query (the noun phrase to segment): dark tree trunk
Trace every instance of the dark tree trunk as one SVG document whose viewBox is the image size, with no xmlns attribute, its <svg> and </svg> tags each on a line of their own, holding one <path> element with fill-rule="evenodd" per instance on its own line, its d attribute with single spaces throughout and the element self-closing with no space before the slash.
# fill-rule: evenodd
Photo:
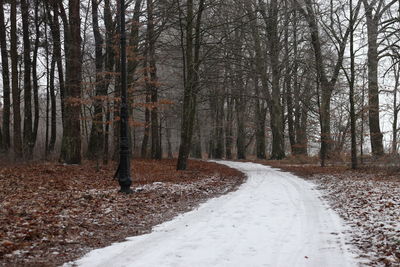
<svg viewBox="0 0 400 267">
<path fill-rule="evenodd" d="M 92 124 L 88 148 L 88 155 L 89 159 L 99 159 L 100 155 L 103 151 L 104 147 L 104 133 L 103 129 L 104 125 L 103 114 L 103 100 L 107 93 L 105 86 L 102 72 L 103 72 L 104 59 L 103 54 L 103 39 L 99 28 L 98 19 L 99 21 L 98 12 L 98 0 L 92 0 L 92 18 L 93 30 L 95 42 L 95 54 L 96 76 L 95 87 L 94 110 Z"/>
<path fill-rule="evenodd" d="M 257 125 L 256 126 L 256 155 L 258 159 L 266 159 L 266 138 L 265 131 L 266 115 L 267 109 L 264 105 L 264 101 L 260 100 L 260 95 L 258 82 L 259 82 L 257 75 L 256 74 L 254 79 L 255 85 L 255 94 L 256 98 L 255 102 L 255 112 Z"/>
<path fill-rule="evenodd" d="M 199 7 L 196 16 L 194 14 L 194 7 L 193 0 L 187 0 L 186 32 L 186 47 L 184 48 L 184 57 L 186 60 L 185 64 L 186 68 L 186 79 L 184 93 L 182 117 L 181 130 L 181 141 L 179 149 L 179 154 L 177 164 L 177 170 L 185 170 L 187 167 L 187 160 L 189 156 L 196 110 L 199 81 L 200 54 L 201 22 L 202 13 L 204 9 L 204 0 L 199 0 Z"/>
<path fill-rule="evenodd" d="M 104 22 L 106 30 L 106 43 L 105 64 L 106 75 L 104 76 L 105 82 L 104 89 L 107 94 L 108 88 L 111 82 L 113 75 L 110 74 L 113 70 L 115 62 L 115 55 L 113 46 L 114 42 L 113 39 L 115 31 L 115 27 L 112 18 L 111 10 L 110 5 L 110 0 L 104 0 Z M 109 155 L 109 138 L 111 118 L 111 107 L 110 100 L 111 99 L 107 98 L 106 124 L 105 126 L 104 143 L 103 164 L 107 164 L 109 158 L 108 153 Z"/>
<path fill-rule="evenodd" d="M 48 152 L 50 153 L 54 151 L 56 141 L 57 131 L 57 107 L 56 103 L 55 82 L 54 84 L 55 76 L 55 71 L 56 63 L 57 59 L 53 53 L 50 72 L 50 83 L 49 90 L 51 107 L 50 132 L 50 139 L 48 148 Z"/>
<path fill-rule="evenodd" d="M 55 12 L 53 17 L 50 12 L 50 8 L 46 2 L 46 7 L 47 15 L 52 36 L 53 46 L 53 53 L 52 57 L 53 57 L 56 63 L 58 72 L 58 82 L 60 91 L 61 109 L 61 113 L 62 123 L 64 123 L 64 106 L 65 90 L 64 73 L 62 59 L 62 55 L 60 31 L 59 15 L 59 9 L 57 4 L 53 1 L 51 9 Z M 55 105 L 53 109 L 56 109 Z"/>
<path fill-rule="evenodd" d="M 21 0 L 21 12 L 22 18 L 23 38 L 23 42 L 24 74 L 24 112 L 23 135 L 23 147 L 24 155 L 26 159 L 32 159 L 33 155 L 32 144 L 31 146 L 32 138 L 32 94 L 31 71 L 32 66 L 31 59 L 31 52 L 29 24 L 29 5 L 27 0 Z"/>
<path fill-rule="evenodd" d="M 195 124 L 194 131 L 195 132 L 193 138 L 191 152 L 191 156 L 194 158 L 201 159 L 202 157 L 201 135 L 201 133 L 200 122 L 198 116 L 196 116 L 196 120 Z"/>
<path fill-rule="evenodd" d="M 236 111 L 237 131 L 237 138 L 236 142 L 237 148 L 237 159 L 245 159 L 246 157 L 246 141 L 245 120 L 245 109 L 246 107 L 244 101 L 247 101 L 241 98 L 243 97 L 239 97 L 240 99 L 236 98 L 235 103 Z"/>
<path fill-rule="evenodd" d="M 217 84 L 210 94 L 210 99 L 209 99 L 212 123 L 212 127 L 210 127 L 209 158 L 222 159 L 224 152 L 224 128 L 223 124 L 224 116 L 224 102 L 225 100 L 219 89 L 220 85 Z"/>
<path fill-rule="evenodd" d="M 81 164 L 81 132 L 80 119 L 81 103 L 80 99 L 81 95 L 82 67 L 81 47 L 80 24 L 80 0 L 69 0 L 69 13 L 68 38 L 69 44 L 67 45 L 68 49 L 66 52 L 68 65 L 67 64 L 65 109 L 65 120 L 63 132 L 63 137 L 61 151 L 61 160 L 68 164 Z"/>
<path fill-rule="evenodd" d="M 280 69 L 280 61 L 279 57 L 280 47 L 280 43 L 278 29 L 278 0 L 271 0 L 269 7 L 269 16 L 265 15 L 264 8 L 261 9 L 267 28 L 268 44 L 270 56 L 272 75 L 272 91 L 270 115 L 271 121 L 271 128 L 273 140 L 272 141 L 272 146 L 271 159 L 281 160 L 285 157 L 284 144 L 284 133 L 283 110 L 281 102 L 280 77 L 281 76 Z"/>
<path fill-rule="evenodd" d="M 53 87 L 54 85 L 54 72 L 55 64 L 53 64 L 55 58 L 51 57 L 51 64 L 50 61 L 50 49 L 48 34 L 48 22 L 47 17 L 44 21 L 45 26 L 44 27 L 44 34 L 45 38 L 44 40 L 48 45 L 45 46 L 46 60 L 46 108 L 45 112 L 46 116 L 45 121 L 45 149 L 44 158 L 47 159 L 49 154 L 49 149 L 50 121 L 50 81 L 51 75 L 52 73 L 53 83 Z M 46 14 L 46 6 L 44 6 L 44 11 Z"/>
<path fill-rule="evenodd" d="M 350 104 L 351 138 L 351 165 L 352 169 L 357 169 L 357 154 L 356 131 L 356 120 L 355 109 L 354 96 L 355 74 L 355 64 L 354 41 L 354 27 L 353 6 L 353 2 L 354 1 L 350 0 L 350 55 L 351 59 L 350 74 L 350 81 L 349 86 L 350 84 L 349 97 Z"/>
<path fill-rule="evenodd" d="M 17 5 L 16 1 L 11 1 L 11 11 L 10 15 L 11 25 L 11 34 L 10 32 L 11 40 L 11 53 L 12 85 L 13 119 L 13 135 L 14 155 L 16 160 L 22 159 L 23 155 L 22 149 L 21 126 L 20 103 L 20 93 L 18 83 L 18 58 L 17 38 L 18 40 L 17 31 L 17 23 L 16 19 L 17 11 Z"/>
<path fill-rule="evenodd" d="M 40 5 L 38 0 L 35 0 L 35 16 L 34 14 L 35 22 L 35 40 L 33 53 L 32 64 L 32 68 L 33 90 L 34 113 L 34 115 L 32 138 L 30 145 L 31 152 L 32 150 L 33 152 L 37 139 L 39 124 L 39 86 L 38 81 L 39 79 L 37 73 L 37 65 L 38 53 L 41 35 L 40 28 L 39 8 Z"/>
<path fill-rule="evenodd" d="M 150 112 L 149 108 L 150 102 L 151 101 L 150 96 L 149 88 L 146 84 L 146 94 L 145 119 L 145 124 L 143 137 L 141 147 L 141 156 L 143 158 L 147 158 L 148 144 L 150 133 Z M 147 83 L 148 79 L 148 73 L 147 69 L 148 69 L 147 63 L 147 59 L 145 56 L 144 65 L 144 75 L 146 83 Z"/>
<path fill-rule="evenodd" d="M 224 154 L 224 127 L 223 123 L 224 115 L 224 97 L 220 94 L 219 93 L 217 98 L 216 119 L 216 134 L 215 138 L 216 142 L 215 147 L 215 158 L 220 159 L 222 159 Z"/>
<path fill-rule="evenodd" d="M 131 21 L 132 21 L 131 32 L 130 31 L 129 43 L 130 55 L 128 59 L 128 74 L 129 72 L 128 80 L 128 84 L 130 88 L 133 88 L 134 84 L 134 80 L 136 69 L 138 65 L 139 61 L 139 52 L 140 30 L 140 20 L 141 8 L 142 0 L 137 0 L 135 1 L 134 12 L 133 17 Z"/>
<path fill-rule="evenodd" d="M 7 50 L 7 42 L 5 26 L 4 13 L 3 7 L 4 1 L 0 0 L 0 45 L 1 53 L 2 71 L 3 93 L 3 110 L 2 145 L 0 148 L 6 152 L 8 152 L 11 144 L 10 133 L 10 94 L 11 92 L 10 83 L 9 60 Z"/>
<path fill-rule="evenodd" d="M 118 160 L 119 155 L 120 143 L 120 124 L 121 126 L 120 119 L 120 104 L 118 100 L 119 99 L 121 99 L 120 75 L 117 75 L 114 80 L 114 89 L 115 87 L 114 93 L 113 114 L 114 119 L 113 126 L 113 147 L 114 149 L 112 158 L 114 159 L 112 160 Z M 121 64 L 116 64 L 115 67 L 115 73 L 119 73 L 121 72 L 120 65 Z M 119 17 L 117 20 L 120 21 Z"/>
<path fill-rule="evenodd" d="M 162 155 L 161 154 L 159 126 L 158 101 L 158 84 L 156 61 L 156 50 L 155 52 L 156 37 L 154 29 L 155 28 L 154 7 L 154 0 L 147 0 L 147 18 L 148 16 L 147 29 L 148 58 L 149 64 L 149 70 L 150 80 L 147 84 L 150 92 L 152 105 L 151 114 L 151 159 L 161 159 Z"/>
<path fill-rule="evenodd" d="M 369 114 L 369 124 L 370 132 L 371 148 L 373 156 L 381 156 L 384 154 L 383 145 L 382 138 L 383 140 L 383 135 L 380 129 L 379 106 L 379 97 L 378 74 L 378 28 L 379 20 L 375 20 L 377 19 L 372 16 L 373 7 L 369 5 L 365 5 L 367 22 L 368 48 L 368 92 Z"/>
<path fill-rule="evenodd" d="M 133 16 L 131 20 L 131 26 L 129 40 L 127 64 L 128 78 L 127 76 L 128 90 L 128 105 L 129 117 L 132 118 L 134 117 L 133 110 L 134 112 L 134 92 L 136 84 L 136 70 L 138 65 L 140 61 L 139 53 L 140 35 L 140 23 L 141 8 L 142 0 L 136 0 L 134 7 Z M 136 137 L 137 129 L 131 126 L 129 138 L 131 138 L 133 147 L 132 152 L 133 153 L 137 150 L 136 147 L 137 146 Z"/>
<path fill-rule="evenodd" d="M 308 108 L 310 103 L 310 84 L 308 83 L 305 84 L 305 87 L 300 97 L 300 88 L 296 81 L 294 86 L 295 106 L 295 132 L 296 138 L 295 155 L 307 155 L 308 140 L 307 135 L 308 112 Z"/>
<path fill-rule="evenodd" d="M 232 97 L 228 96 L 226 101 L 227 101 L 226 121 L 225 130 L 225 155 L 226 159 L 231 159 L 233 158 L 232 154 L 233 138 L 233 122 L 234 116 L 233 112 L 234 106 L 234 101 Z"/>
<path fill-rule="evenodd" d="M 284 32 L 284 44 L 285 62 L 286 62 L 284 82 L 285 90 L 287 112 L 288 132 L 291 149 L 292 154 L 295 154 L 296 148 L 296 139 L 294 125 L 294 106 L 293 102 L 292 81 L 292 76 L 290 62 L 289 39 L 289 33 L 290 13 L 286 11 L 285 18 L 285 22 L 286 26 Z M 286 0 L 285 2 L 285 8 L 288 8 Z M 296 39 L 293 43 L 293 46 L 297 46 L 295 45 Z M 295 53 L 295 61 L 297 61 Z M 294 73 L 294 77 L 298 73 Z"/>
<path fill-rule="evenodd" d="M 172 160 L 173 156 L 171 141 L 171 130 L 170 126 L 168 122 L 168 119 L 166 119 L 166 133 L 167 149 L 167 156 L 170 160 L 171 158 Z"/>
<path fill-rule="evenodd" d="M 393 112 L 392 133 L 392 143 L 391 152 L 394 156 L 398 154 L 397 148 L 398 146 L 397 142 L 398 138 L 397 139 L 398 131 L 398 120 L 399 110 L 400 112 L 399 106 L 397 102 L 399 85 L 400 79 L 400 68 L 398 65 L 397 69 L 394 69 L 394 73 L 395 83 L 393 91 Z"/>
</svg>

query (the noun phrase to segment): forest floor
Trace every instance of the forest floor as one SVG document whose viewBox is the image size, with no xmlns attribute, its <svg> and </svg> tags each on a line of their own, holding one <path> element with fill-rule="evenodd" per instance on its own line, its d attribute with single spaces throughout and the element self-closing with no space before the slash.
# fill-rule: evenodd
<svg viewBox="0 0 400 267">
<path fill-rule="evenodd" d="M 121 241 L 126 237 L 139 235 L 150 232 L 152 227 L 174 217 L 178 214 L 192 209 L 208 199 L 236 189 L 246 179 L 243 173 L 220 164 L 190 160 L 188 171 L 175 171 L 175 160 L 152 161 L 148 160 L 134 160 L 132 166 L 133 184 L 134 194 L 128 195 L 117 193 L 118 183 L 112 178 L 116 169 L 116 165 L 101 166 L 98 170 L 95 163 L 87 162 L 79 166 L 67 166 L 54 163 L 41 162 L 8 166 L 0 166 L 0 266 L 56 266 L 75 259 L 96 248 L 107 246 L 114 242 Z"/>
<path fill-rule="evenodd" d="M 400 266 L 400 171 L 395 168 L 384 168 L 373 166 L 362 166 L 356 170 L 352 170 L 346 166 L 330 166 L 322 168 L 315 164 L 307 164 L 296 162 L 290 159 L 289 160 L 260 162 L 295 174 L 317 184 L 317 188 L 323 192 L 324 198 L 328 201 L 330 205 L 345 221 L 350 227 L 351 244 L 355 246 L 360 250 L 359 255 L 365 261 L 365 265 L 376 266 Z"/>
</svg>

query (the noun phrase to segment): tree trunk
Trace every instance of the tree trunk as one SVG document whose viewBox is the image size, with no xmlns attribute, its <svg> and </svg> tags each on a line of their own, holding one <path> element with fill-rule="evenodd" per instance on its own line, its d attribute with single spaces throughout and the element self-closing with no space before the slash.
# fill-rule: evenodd
<svg viewBox="0 0 400 267">
<path fill-rule="evenodd" d="M 134 94 L 135 88 L 136 70 L 138 65 L 140 61 L 139 53 L 140 35 L 140 27 L 141 23 L 140 21 L 142 0 L 136 0 L 134 5 L 133 16 L 131 20 L 131 26 L 129 40 L 127 63 L 127 69 L 128 75 L 127 79 L 128 89 L 128 103 L 129 117 L 132 118 L 134 117 Z M 137 130 L 135 127 L 131 127 L 129 136 L 132 141 L 131 143 L 133 147 L 132 152 L 133 153 L 137 150 L 136 147 L 137 146 L 136 137 Z"/>
<path fill-rule="evenodd" d="M 201 135 L 201 133 L 200 122 L 197 114 L 195 123 L 194 132 L 195 132 L 193 138 L 191 150 L 191 156 L 194 158 L 201 159 L 202 157 Z"/>
<path fill-rule="evenodd" d="M 395 83 L 393 91 L 393 112 L 392 133 L 392 147 L 391 152 L 393 155 L 397 155 L 397 151 L 398 143 L 397 145 L 398 123 L 398 115 L 400 110 L 397 101 L 398 94 L 398 90 L 400 79 L 400 68 L 399 63 L 397 68 L 398 69 L 394 68 L 394 73 Z"/>
<path fill-rule="evenodd" d="M 350 74 L 350 84 L 349 97 L 350 104 L 351 138 L 351 165 L 352 169 L 357 169 L 357 154 L 356 131 L 356 118 L 355 111 L 354 96 L 355 74 L 355 64 L 354 41 L 354 27 L 353 6 L 353 2 L 354 1 L 350 0 L 350 55 L 351 59 Z"/>
<path fill-rule="evenodd" d="M 222 159 L 224 152 L 224 135 L 223 137 L 224 129 L 223 123 L 224 115 L 224 96 L 218 91 L 220 91 L 219 87 L 219 83 L 217 83 L 216 86 L 211 89 L 209 102 L 210 106 L 211 118 L 212 126 L 210 127 L 209 158 Z"/>
<path fill-rule="evenodd" d="M 186 66 L 186 79 L 184 91 L 183 107 L 181 129 L 181 141 L 179 149 L 179 154 L 177 164 L 177 170 L 185 170 L 187 167 L 187 160 L 189 156 L 193 131 L 193 126 L 195 118 L 199 80 L 200 55 L 201 21 L 202 13 L 204 9 L 204 0 L 200 0 L 196 18 L 194 14 L 194 7 L 193 0 L 187 0 L 186 33 L 186 46 L 184 50 L 184 57 L 186 60 L 184 66 Z M 193 36 L 193 27 L 194 29 L 194 39 Z"/>
<path fill-rule="evenodd" d="M 113 40 L 115 29 L 112 17 L 110 4 L 110 0 L 104 0 L 104 22 L 106 30 L 105 37 L 106 35 L 106 42 L 105 65 L 105 69 L 106 73 L 104 77 L 105 81 L 104 89 L 107 94 L 108 88 L 112 80 L 113 75 L 110 74 L 113 70 L 115 62 L 115 55 L 113 46 L 114 42 Z M 109 153 L 109 141 L 111 118 L 111 105 L 110 100 L 111 99 L 107 98 L 107 102 L 106 121 L 104 137 L 104 143 L 103 164 L 107 165 L 109 157 L 108 155 Z"/>
<path fill-rule="evenodd" d="M 294 106 L 293 102 L 292 81 L 292 74 L 297 75 L 297 73 L 291 73 L 291 66 L 289 66 L 290 62 L 289 39 L 289 33 L 290 13 L 286 11 L 285 18 L 285 22 L 286 26 L 284 30 L 284 54 L 285 58 L 284 59 L 286 63 L 285 71 L 284 84 L 286 90 L 285 94 L 286 100 L 287 114 L 288 130 L 289 140 L 291 148 L 292 155 L 294 155 L 296 150 L 296 139 L 294 125 Z M 288 8 L 287 0 L 285 2 L 285 8 Z M 293 46 L 296 46 L 296 40 L 293 41 Z M 294 24 L 293 28 L 297 27 L 295 23 L 296 23 L 294 18 Z M 294 58 L 296 65 L 296 52 Z M 293 81 L 293 86 L 296 86 L 294 82 Z M 293 47 L 295 51 L 297 48 Z M 298 69 L 292 68 L 296 71 Z M 296 32 L 296 29 L 292 30 Z"/>
<path fill-rule="evenodd" d="M 114 92 L 113 115 L 114 119 L 113 126 L 113 145 L 114 149 L 112 157 L 114 161 L 118 160 L 120 155 L 120 131 L 121 133 L 120 125 L 121 127 L 120 118 L 120 105 L 118 99 L 121 99 L 121 88 L 120 75 L 117 75 L 114 80 L 114 88 L 115 88 Z M 118 64 L 120 61 L 117 56 L 120 56 L 116 54 L 116 60 L 115 69 L 115 73 L 120 74 L 121 72 L 121 64 Z M 116 20 L 119 24 L 120 20 L 120 6 L 118 3 L 117 8 Z M 111 37 L 112 43 L 115 47 L 120 47 L 112 37 Z M 115 33 L 120 34 L 119 30 Z"/>
<path fill-rule="evenodd" d="M 381 156 L 384 154 L 383 145 L 383 135 L 380 129 L 379 106 L 379 98 L 378 75 L 378 26 L 379 21 L 375 20 L 372 16 L 372 6 L 365 6 L 366 10 L 368 43 L 368 92 L 369 114 L 369 119 L 370 137 L 372 154 L 375 156 Z"/>
<path fill-rule="evenodd" d="M 33 150 L 31 149 L 32 135 L 32 95 L 31 72 L 32 65 L 31 62 L 31 51 L 29 26 L 29 5 L 26 0 L 21 0 L 21 13 L 22 17 L 23 39 L 23 44 L 24 52 L 23 50 L 24 66 L 24 112 L 23 135 L 23 147 L 24 155 L 26 159 L 32 159 L 33 155 Z"/>
<path fill-rule="evenodd" d="M 170 160 L 171 158 L 172 160 L 173 156 L 171 141 L 171 129 L 169 124 L 169 120 L 167 118 L 166 121 L 166 133 L 167 149 L 167 156 Z"/>
<path fill-rule="evenodd" d="M 59 9 L 57 3 L 53 1 L 51 10 L 52 9 L 54 13 L 53 17 L 50 12 L 50 8 L 46 2 L 46 7 L 47 15 L 52 36 L 53 46 L 53 57 L 56 63 L 58 72 L 58 81 L 60 92 L 61 108 L 61 112 L 62 124 L 64 122 L 65 90 L 64 73 L 62 59 L 61 46 L 60 27 L 58 11 Z"/>
<path fill-rule="evenodd" d="M 233 116 L 234 101 L 232 97 L 233 96 L 228 96 L 226 101 L 227 103 L 226 119 L 225 132 L 225 155 L 226 159 L 231 159 L 233 158 L 232 154 L 233 138 L 233 122 L 234 114 Z"/>
<path fill-rule="evenodd" d="M 160 135 L 158 125 L 159 125 L 158 110 L 158 84 L 156 61 L 155 55 L 156 51 L 155 50 L 156 38 L 154 30 L 155 25 L 154 22 L 154 0 L 147 0 L 147 12 L 148 16 L 147 29 L 148 55 L 149 63 L 149 67 L 150 81 L 146 84 L 148 85 L 151 96 L 152 107 L 151 112 L 151 159 L 161 159 Z"/>
<path fill-rule="evenodd" d="M 3 6 L 4 4 L 4 0 L 0 0 L 0 45 L 1 53 L 2 71 L 3 93 L 3 114 L 2 141 L 2 145 L 1 149 L 8 153 L 11 144 L 10 131 L 10 96 L 11 90 L 10 85 L 10 81 L 9 62 L 7 50 L 7 40 L 5 26 L 4 14 L 4 10 Z"/>
<path fill-rule="evenodd" d="M 81 129 L 80 122 L 81 100 L 82 63 L 81 48 L 80 23 L 80 0 L 69 0 L 69 20 L 68 31 L 69 38 L 68 51 L 66 51 L 67 61 L 66 81 L 65 118 L 61 151 L 61 160 L 68 164 L 81 164 Z"/>
<path fill-rule="evenodd" d="M 102 99 L 107 95 L 102 72 L 103 72 L 104 57 L 103 56 L 103 39 L 99 28 L 98 19 L 98 0 L 92 0 L 92 18 L 93 30 L 95 42 L 95 56 L 96 74 L 95 89 L 94 106 L 94 110 L 89 142 L 88 149 L 88 155 L 89 159 L 99 159 L 102 152 L 104 148 L 104 135 L 103 126 L 104 122 L 103 117 L 103 103 Z"/>
<path fill-rule="evenodd" d="M 39 86 L 38 82 L 39 80 L 37 73 L 37 66 L 38 52 L 40 43 L 40 39 L 41 35 L 40 28 L 39 8 L 40 4 L 39 4 L 38 0 L 35 0 L 35 16 L 34 14 L 35 20 L 35 40 L 33 53 L 32 66 L 33 91 L 34 113 L 34 117 L 32 135 L 32 139 L 30 144 L 30 148 L 33 152 L 37 139 L 39 124 Z"/>
<path fill-rule="evenodd" d="M 265 129 L 266 115 L 267 109 L 268 108 L 264 107 L 264 102 L 260 99 L 260 95 L 258 82 L 259 82 L 257 75 L 256 74 L 254 79 L 255 85 L 255 95 L 256 99 L 255 112 L 257 125 L 256 126 L 256 155 L 258 159 L 266 159 L 266 140 Z"/>
<path fill-rule="evenodd" d="M 310 85 L 307 81 L 301 94 L 300 85 L 298 79 L 299 78 L 298 71 L 298 61 L 299 63 L 298 54 L 298 49 L 297 26 L 297 13 L 295 9 L 293 12 L 293 49 L 294 59 L 292 76 L 293 78 L 293 94 L 294 106 L 293 104 L 294 112 L 294 121 L 295 143 L 292 152 L 297 155 L 307 155 L 307 145 L 308 147 L 307 133 L 308 108 L 310 100 Z"/>
<path fill-rule="evenodd" d="M 50 79 L 53 78 L 53 87 L 54 85 L 54 77 L 55 69 L 54 71 L 55 66 L 54 62 L 54 58 L 52 55 L 50 64 L 50 45 L 46 45 L 48 46 L 45 46 L 45 50 L 46 56 L 45 54 L 46 62 L 46 104 L 45 115 L 46 113 L 45 122 L 45 149 L 44 158 L 47 160 L 49 153 L 49 147 L 50 127 Z M 49 43 L 48 32 L 48 19 L 47 17 L 44 21 L 44 35 L 45 37 L 44 42 Z M 46 5 L 44 8 L 44 12 L 46 13 Z"/>
<path fill-rule="evenodd" d="M 244 99 L 237 99 L 236 97 L 235 105 L 236 109 L 237 129 L 237 138 L 236 142 L 237 148 L 237 159 L 245 159 L 246 157 L 246 139 L 245 124 L 244 119 L 245 121 L 245 108 Z"/>
<path fill-rule="evenodd" d="M 277 0 L 271 0 L 269 9 L 270 11 L 269 17 L 266 19 L 267 27 L 268 43 L 270 55 L 272 74 L 272 93 L 270 114 L 271 122 L 272 138 L 273 136 L 272 146 L 271 159 L 279 160 L 284 158 L 285 156 L 284 146 L 283 111 L 281 103 L 280 76 L 280 62 L 279 58 L 280 42 L 278 32 L 278 4 Z"/>
<path fill-rule="evenodd" d="M 333 86 L 328 82 L 321 82 L 320 86 L 321 86 L 320 112 L 320 118 L 321 140 L 321 145 L 320 154 L 321 166 L 324 167 L 330 151 L 332 142 L 331 136 L 330 125 L 330 106 L 331 94 L 333 90 Z"/>
<path fill-rule="evenodd" d="M 51 106 L 50 133 L 50 139 L 48 148 L 48 152 L 50 153 L 54 151 L 56 141 L 57 133 L 57 108 L 56 101 L 55 86 L 54 82 L 55 76 L 55 70 L 57 58 L 55 58 L 55 54 L 53 53 L 51 65 L 50 76 L 50 83 L 49 90 Z"/>
<path fill-rule="evenodd" d="M 11 1 L 11 11 L 10 15 L 11 25 L 11 34 L 10 32 L 11 40 L 11 53 L 12 85 L 13 119 L 13 134 L 14 156 L 17 161 L 23 157 L 22 147 L 21 128 L 20 102 L 20 93 L 18 83 L 18 59 L 19 59 L 18 55 L 17 38 L 18 40 L 17 31 L 17 23 L 16 19 L 17 11 L 17 5 L 16 1 Z"/>
<path fill-rule="evenodd" d="M 218 102 L 217 106 L 216 121 L 216 134 L 215 138 L 216 142 L 215 147 L 215 158 L 220 159 L 222 159 L 224 154 L 224 127 L 223 123 L 224 115 L 224 98 L 223 96 L 219 94 L 217 98 Z"/>
<path fill-rule="evenodd" d="M 143 158 L 147 158 L 148 144 L 150 133 L 150 112 L 149 107 L 151 99 L 150 100 L 150 95 L 149 88 L 146 83 L 146 94 L 145 117 L 145 121 L 144 132 L 141 147 L 141 156 Z M 148 73 L 147 69 L 148 69 L 147 63 L 147 59 L 145 56 L 144 65 L 144 77 L 147 84 L 148 78 Z"/>
</svg>

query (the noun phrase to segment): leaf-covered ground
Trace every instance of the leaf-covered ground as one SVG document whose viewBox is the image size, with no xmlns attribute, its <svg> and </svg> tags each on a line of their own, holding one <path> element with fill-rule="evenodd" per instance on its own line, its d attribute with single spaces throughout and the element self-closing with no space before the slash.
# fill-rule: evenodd
<svg viewBox="0 0 400 267">
<path fill-rule="evenodd" d="M 222 165 L 197 161 L 190 162 L 188 171 L 175 171 L 175 160 L 152 161 L 148 160 L 134 160 L 132 166 L 132 170 L 134 194 L 126 195 L 117 193 L 118 185 L 112 178 L 116 168 L 111 165 L 96 170 L 95 163 L 88 162 L 80 166 L 66 166 L 53 163 L 37 163 L 0 167 L 0 266 L 55 266 L 77 258 L 92 249 L 105 246 L 117 241 L 121 241 L 126 237 L 150 232 L 152 226 L 170 219 L 179 213 L 193 208 L 206 199 L 231 191 L 244 181 L 244 175 L 238 171 Z"/>
<path fill-rule="evenodd" d="M 325 192 L 325 196 L 335 211 L 350 225 L 351 233 L 351 243 L 359 249 L 358 253 L 364 266 L 400 266 L 400 175 L 398 171 L 390 171 L 377 168 L 362 168 L 356 171 L 352 171 L 346 167 L 328 167 L 322 168 L 315 165 L 298 165 L 273 162 L 267 163 L 311 180 L 319 185 L 319 188 Z"/>
</svg>

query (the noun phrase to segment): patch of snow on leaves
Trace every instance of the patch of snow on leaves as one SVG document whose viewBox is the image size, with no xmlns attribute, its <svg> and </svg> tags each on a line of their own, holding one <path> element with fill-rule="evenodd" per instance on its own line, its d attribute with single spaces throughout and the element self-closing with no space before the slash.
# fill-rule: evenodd
<svg viewBox="0 0 400 267">
<path fill-rule="evenodd" d="M 368 265 L 391 266 L 400 266 L 400 187 L 398 181 L 386 181 L 375 180 L 372 175 L 360 174 L 353 174 L 352 178 L 347 174 L 326 175 L 318 174 L 312 177 L 314 181 L 318 184 L 318 188 L 326 192 L 326 196 L 331 205 L 349 224 L 352 230 L 352 238 L 351 242 L 359 248 L 362 252 L 362 256 L 371 261 Z"/>
</svg>

